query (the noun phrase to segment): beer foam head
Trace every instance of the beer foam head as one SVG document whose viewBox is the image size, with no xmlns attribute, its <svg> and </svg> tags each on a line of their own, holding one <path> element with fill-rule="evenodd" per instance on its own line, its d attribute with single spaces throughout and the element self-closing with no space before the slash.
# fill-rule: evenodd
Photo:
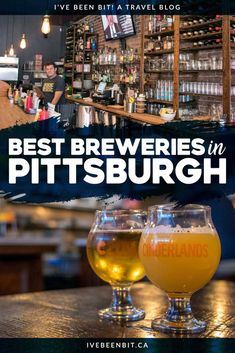
<svg viewBox="0 0 235 353">
<path fill-rule="evenodd" d="M 211 226 L 196 226 L 198 227 L 193 226 L 185 228 L 184 228 L 177 224 L 175 227 L 172 227 L 168 225 L 159 225 L 155 227 L 148 229 L 154 229 L 155 232 L 162 233 L 211 233 L 215 232 L 215 229 Z"/>
</svg>

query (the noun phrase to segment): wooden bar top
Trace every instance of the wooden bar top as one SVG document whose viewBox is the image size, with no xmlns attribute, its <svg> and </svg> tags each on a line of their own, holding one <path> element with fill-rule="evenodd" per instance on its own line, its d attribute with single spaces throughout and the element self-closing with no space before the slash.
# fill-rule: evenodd
<svg viewBox="0 0 235 353">
<path fill-rule="evenodd" d="M 153 331 L 151 327 L 152 318 L 161 318 L 167 308 L 167 299 L 164 293 L 146 281 L 145 283 L 134 284 L 132 291 L 134 302 L 136 306 L 144 308 L 146 313 L 146 319 L 139 321 L 120 325 L 98 319 L 97 310 L 109 306 L 111 298 L 111 288 L 107 286 L 82 288 L 78 289 L 49 291 L 44 292 L 6 296 L 0 298 L 0 338 L 31 338 L 35 337 L 40 338 L 167 338 L 171 336 Z M 235 283 L 224 281 L 212 281 L 210 284 L 193 296 L 192 305 L 195 316 L 207 322 L 207 328 L 204 333 L 193 335 L 193 337 L 218 338 L 235 338 Z"/>
<path fill-rule="evenodd" d="M 108 106 L 97 103 L 92 102 L 81 99 L 71 97 L 67 97 L 68 100 L 77 103 L 86 105 L 91 106 L 99 110 L 103 110 L 114 114 L 118 116 L 120 116 L 133 120 L 143 123 L 146 123 L 155 125 L 164 124 L 166 121 L 163 119 L 161 117 L 149 114 L 129 113 L 125 111 L 122 109 L 117 109 L 112 106 Z"/>
<path fill-rule="evenodd" d="M 35 121 L 35 116 L 33 115 L 26 114 L 21 108 L 14 104 L 10 103 L 9 99 L 6 97 L 0 97 L 0 129 L 4 129 L 15 125 L 19 125 Z"/>
<path fill-rule="evenodd" d="M 47 252 L 52 252 L 56 251 L 60 243 L 60 239 L 45 239 L 41 237 L 39 238 L 34 238 L 32 234 L 32 237 L 28 237 L 26 238 L 22 237 L 14 238 L 0 238 L 0 255 L 18 255 L 41 254 Z"/>
</svg>

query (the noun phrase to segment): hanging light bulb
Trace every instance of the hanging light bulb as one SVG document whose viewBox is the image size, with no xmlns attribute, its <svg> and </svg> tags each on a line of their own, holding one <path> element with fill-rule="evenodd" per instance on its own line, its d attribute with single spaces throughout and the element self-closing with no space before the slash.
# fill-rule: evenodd
<svg viewBox="0 0 235 353">
<path fill-rule="evenodd" d="M 45 15 L 43 19 L 43 21 L 41 29 L 42 33 L 46 35 L 50 33 L 50 25 L 49 16 L 47 15 Z"/>
<path fill-rule="evenodd" d="M 22 37 L 20 43 L 20 47 L 21 49 L 25 49 L 26 47 L 26 39 L 25 34 L 22 34 Z"/>
<path fill-rule="evenodd" d="M 14 48 L 12 43 L 9 51 L 9 56 L 14 56 L 15 52 L 14 54 Z"/>
</svg>

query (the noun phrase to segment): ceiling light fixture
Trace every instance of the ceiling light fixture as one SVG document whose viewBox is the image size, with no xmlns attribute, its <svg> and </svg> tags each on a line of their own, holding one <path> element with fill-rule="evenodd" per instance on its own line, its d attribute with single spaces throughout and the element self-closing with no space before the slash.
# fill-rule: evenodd
<svg viewBox="0 0 235 353">
<path fill-rule="evenodd" d="M 43 22 L 42 25 L 41 30 L 43 34 L 47 35 L 49 34 L 51 29 L 50 26 L 49 16 L 47 15 L 46 14 L 43 18 Z"/>
<path fill-rule="evenodd" d="M 22 37 L 20 43 L 20 47 L 21 49 L 25 49 L 27 45 L 26 40 L 25 34 L 23 32 Z"/>
</svg>

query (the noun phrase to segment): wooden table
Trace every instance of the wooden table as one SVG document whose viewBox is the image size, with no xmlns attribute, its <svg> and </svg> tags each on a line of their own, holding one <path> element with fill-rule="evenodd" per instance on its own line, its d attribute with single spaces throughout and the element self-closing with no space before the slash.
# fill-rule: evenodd
<svg viewBox="0 0 235 353">
<path fill-rule="evenodd" d="M 6 239 L 4 238 L 0 239 L 0 295 L 38 291 L 43 290 L 42 260 L 42 254 L 51 252 L 55 252 L 59 243 L 49 239 L 35 239 L 32 237 L 29 239 Z"/>
<path fill-rule="evenodd" d="M 0 129 L 8 128 L 17 124 L 24 124 L 26 123 L 35 121 L 35 116 L 33 115 L 26 114 L 21 108 L 16 105 L 10 103 L 9 99 L 5 97 L 0 97 Z"/>
<path fill-rule="evenodd" d="M 140 283 L 135 285 L 132 291 L 135 304 L 144 308 L 146 312 L 146 317 L 144 320 L 124 325 L 120 325 L 104 321 L 99 321 L 97 314 L 97 310 L 108 306 L 110 302 L 111 290 L 109 286 L 82 288 L 78 289 L 53 291 L 29 294 L 13 295 L 0 298 L 0 337 L 4 338 L 8 337 L 29 338 L 37 337 L 44 338 L 164 338 L 170 337 L 167 335 L 151 331 L 151 320 L 157 317 L 161 317 L 167 308 L 167 301 L 165 296 L 162 292 L 152 285 L 148 283 Z M 198 318 L 204 319 L 208 325 L 207 330 L 203 333 L 193 337 L 216 338 L 235 337 L 235 283 L 223 281 L 213 281 L 201 291 L 194 295 L 192 302 L 195 315 Z"/>
</svg>

